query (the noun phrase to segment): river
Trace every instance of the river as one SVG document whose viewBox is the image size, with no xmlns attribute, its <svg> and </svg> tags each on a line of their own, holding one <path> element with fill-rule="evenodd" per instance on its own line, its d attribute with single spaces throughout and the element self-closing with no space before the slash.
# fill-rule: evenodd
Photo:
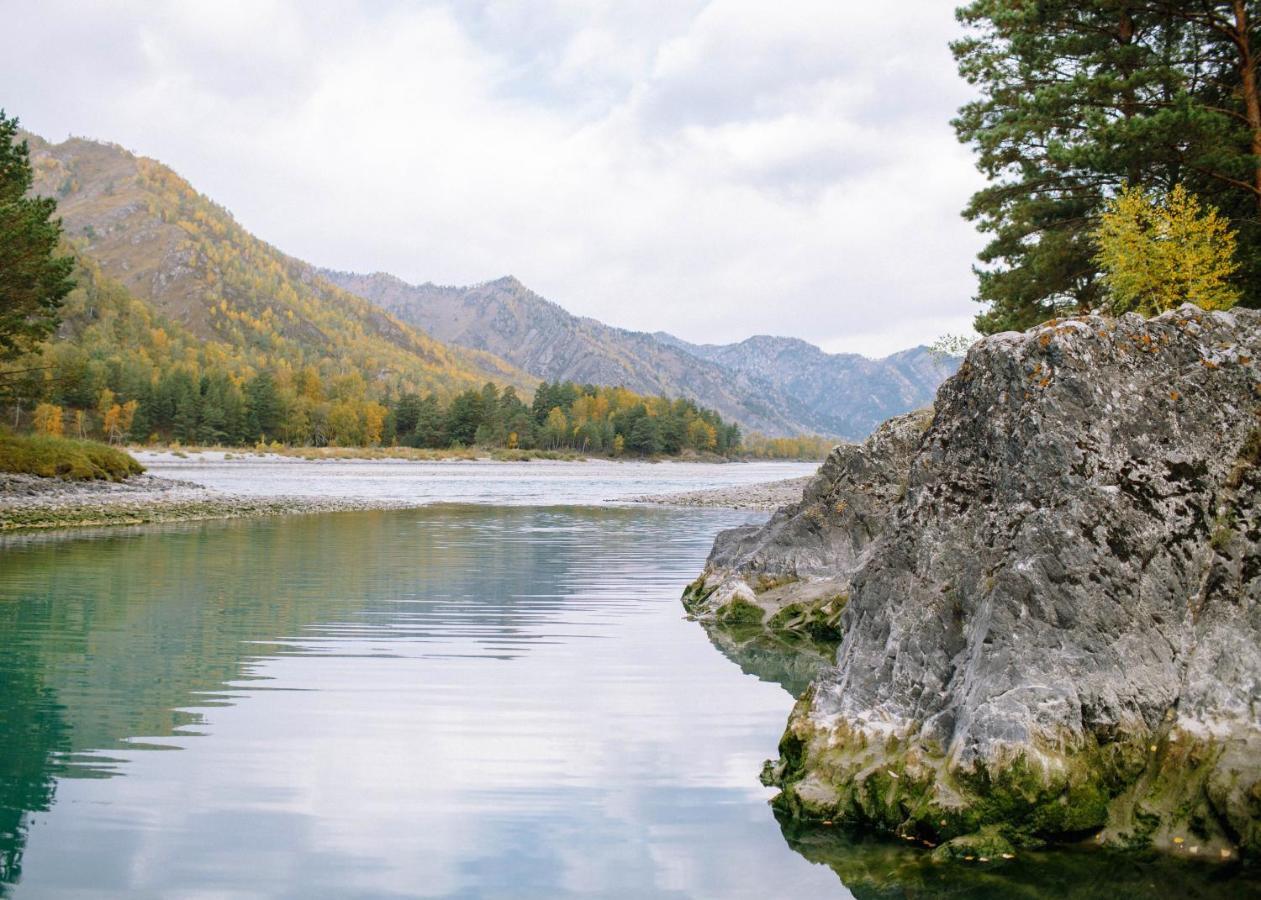
<svg viewBox="0 0 1261 900">
<path fill-rule="evenodd" d="M 683 614 L 678 595 L 700 569 L 716 532 L 751 518 L 736 511 L 494 504 L 458 505 L 7 537 L 0 550 L 0 892 L 22 897 L 587 897 L 1110 896 L 1131 889 L 1153 896 L 1232 896 L 1210 871 L 1076 854 L 1030 855 L 1003 869 L 974 874 L 899 844 L 777 824 L 757 775 L 763 760 L 772 757 L 802 676 L 773 651 L 743 652 L 712 640 Z"/>
<path fill-rule="evenodd" d="M 486 460 L 448 460 L 428 462 L 397 460 L 304 460 L 265 454 L 224 459 L 216 452 L 181 457 L 168 453 L 137 453 L 151 474 L 192 482 L 221 491 L 248 496 L 271 496 L 352 498 L 412 504 L 459 502 L 498 505 L 600 505 L 648 494 L 662 494 L 755 484 L 814 474 L 819 463 L 778 462 L 709 463 L 668 461 L 608 460 L 501 462 Z"/>
</svg>

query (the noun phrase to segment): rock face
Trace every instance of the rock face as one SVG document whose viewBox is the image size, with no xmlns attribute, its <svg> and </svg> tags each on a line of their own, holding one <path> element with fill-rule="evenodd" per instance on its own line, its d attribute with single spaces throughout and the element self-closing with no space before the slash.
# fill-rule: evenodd
<svg viewBox="0 0 1261 900">
<path fill-rule="evenodd" d="M 753 616 L 792 601 L 843 593 L 849 598 L 837 624 L 844 635 L 835 660 L 797 704 L 767 779 L 784 789 L 776 802 L 792 815 L 860 821 L 970 853 L 1045 840 L 1093 840 L 1226 859 L 1261 853 L 1261 469 L 1261 313 L 1210 313 L 1186 306 L 1153 319 L 1084 317 L 984 339 L 940 391 L 932 420 L 892 421 L 862 446 L 834 451 L 799 505 L 780 511 L 764 528 L 724 532 L 686 601 L 701 617 Z"/>
<path fill-rule="evenodd" d="M 787 632 L 826 641 L 839 639 L 839 614 L 848 601 L 851 576 L 867 561 L 871 546 L 885 528 L 894 504 L 901 498 L 911 457 L 931 419 L 931 411 L 922 410 L 887 421 L 861 445 L 841 445 L 831 452 L 814 478 L 805 486 L 800 502 L 779 509 L 764 526 L 749 525 L 721 532 L 709 557 L 704 574 L 689 588 L 683 599 L 691 612 L 704 622 L 761 625 L 781 638 Z"/>
</svg>

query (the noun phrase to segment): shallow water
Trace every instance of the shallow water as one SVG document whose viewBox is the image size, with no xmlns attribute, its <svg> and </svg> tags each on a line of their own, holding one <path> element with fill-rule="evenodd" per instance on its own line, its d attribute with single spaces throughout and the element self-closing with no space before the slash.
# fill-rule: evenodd
<svg viewBox="0 0 1261 900">
<path fill-rule="evenodd" d="M 219 490 L 246 495 L 272 496 L 277 495 L 377 499 L 415 503 L 448 502 L 523 505 L 601 504 L 641 495 L 670 493 L 766 482 L 812 474 L 818 469 L 818 462 L 697 463 L 591 460 L 575 462 L 542 460 L 526 462 L 463 461 L 345 460 L 308 461 L 281 457 L 222 459 L 210 455 L 180 459 L 167 454 L 141 456 L 151 474 L 191 481 Z"/>
<path fill-rule="evenodd" d="M 747 519 L 732 511 L 444 506 L 431 508 L 106 530 L 72 537 L 42 535 L 0 540 L 0 888 L 19 897 L 123 896 L 782 897 L 1089 896 L 1244 896 L 1244 881 L 1219 882 L 1222 872 L 1133 863 L 1124 871 L 1099 854 L 1021 857 L 1016 866 L 982 873 L 928 864 L 925 854 L 896 844 L 777 824 L 756 774 L 771 755 L 805 673 L 767 648 L 737 650 L 683 618 L 678 595 L 702 565 L 716 531 Z"/>
</svg>

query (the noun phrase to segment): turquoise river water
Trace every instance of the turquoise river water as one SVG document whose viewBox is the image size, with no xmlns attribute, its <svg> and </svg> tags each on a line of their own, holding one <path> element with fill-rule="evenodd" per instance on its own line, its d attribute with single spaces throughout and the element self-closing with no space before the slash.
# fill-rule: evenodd
<svg viewBox="0 0 1261 900">
<path fill-rule="evenodd" d="M 699 572 L 716 532 L 749 518 L 733 511 L 598 507 L 436 506 L 423 508 L 5 538 L 0 550 L 0 893 L 23 897 L 877 897 L 1242 896 L 1256 887 L 1245 873 L 1090 853 L 1030 854 L 988 870 L 931 864 L 923 852 L 900 844 L 777 823 L 756 776 L 771 755 L 803 678 L 772 651 L 727 655 L 681 612 L 680 591 Z"/>
</svg>

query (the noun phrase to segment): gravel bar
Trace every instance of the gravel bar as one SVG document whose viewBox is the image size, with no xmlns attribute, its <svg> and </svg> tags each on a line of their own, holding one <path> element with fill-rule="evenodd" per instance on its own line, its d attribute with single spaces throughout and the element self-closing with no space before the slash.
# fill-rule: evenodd
<svg viewBox="0 0 1261 900">
<path fill-rule="evenodd" d="M 415 505 L 397 501 L 347 498 L 277 497 L 248 497 L 211 490 L 195 483 L 144 475 L 134 476 L 123 482 L 73 481 L 18 474 L 0 474 L 0 531 L 205 520 L 370 509 L 399 508 Z"/>
<path fill-rule="evenodd" d="M 627 498 L 624 502 L 690 507 L 708 507 L 764 510 L 773 511 L 783 506 L 800 502 L 804 488 L 815 477 L 811 475 L 790 479 L 745 485 L 740 485 L 704 490 L 667 494 L 649 495 Z"/>
</svg>

